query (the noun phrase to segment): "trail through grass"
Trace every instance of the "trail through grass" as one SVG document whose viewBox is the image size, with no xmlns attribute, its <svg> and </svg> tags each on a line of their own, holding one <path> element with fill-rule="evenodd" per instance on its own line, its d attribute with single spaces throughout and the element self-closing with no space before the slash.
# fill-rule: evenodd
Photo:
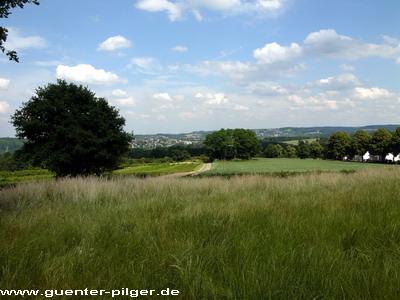
<svg viewBox="0 0 400 300">
<path fill-rule="evenodd" d="M 20 185 L 11 189 L 0 190 L 0 289 L 160 289 L 168 288 L 180 290 L 180 299 L 398 299 L 400 276 L 400 197 L 399 193 L 400 171 L 377 169 L 348 174 L 335 173 L 301 175 L 288 178 L 275 178 L 253 175 L 232 178 L 174 179 L 151 178 L 69 179 Z"/>
</svg>

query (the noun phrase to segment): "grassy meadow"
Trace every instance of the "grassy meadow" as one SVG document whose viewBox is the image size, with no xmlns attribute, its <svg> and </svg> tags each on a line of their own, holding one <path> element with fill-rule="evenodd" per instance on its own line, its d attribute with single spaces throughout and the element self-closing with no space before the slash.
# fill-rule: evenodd
<svg viewBox="0 0 400 300">
<path fill-rule="evenodd" d="M 0 289 L 161 289 L 167 288 L 180 290 L 180 295 L 176 299 L 398 299 L 400 291 L 400 172 L 396 169 L 375 168 L 350 174 L 336 173 L 306 174 L 285 178 L 246 175 L 229 179 L 217 177 L 209 178 L 140 178 L 130 177 L 66 179 L 22 184 L 12 188 L 0 190 Z"/>
<path fill-rule="evenodd" d="M 148 176 L 157 176 L 164 175 L 194 171 L 200 168 L 204 164 L 200 162 L 184 162 L 182 163 L 163 163 L 153 164 L 151 163 L 134 165 L 123 169 L 117 170 L 112 173 L 115 175 L 120 175 L 127 174 L 125 175 Z"/>
<path fill-rule="evenodd" d="M 126 175 L 141 176 L 156 176 L 179 173 L 195 171 L 201 167 L 203 163 L 197 162 L 188 162 L 184 163 L 153 163 L 139 164 L 114 171 L 111 176 L 119 175 L 118 176 Z M 24 182 L 33 182 L 47 180 L 53 180 L 56 176 L 51 172 L 44 169 L 28 169 L 30 170 L 14 171 L 0 171 L 0 186 L 4 186 L 16 184 Z"/>
<path fill-rule="evenodd" d="M 28 169 L 30 170 L 12 171 L 0 171 L 0 186 L 5 185 L 18 184 L 16 183 L 29 182 L 36 181 L 51 180 L 54 178 L 54 174 L 51 172 L 47 170 L 43 169 Z"/>
<path fill-rule="evenodd" d="M 383 164 L 363 163 L 339 161 L 330 160 L 312 159 L 282 158 L 260 158 L 246 161 L 215 161 L 211 170 L 202 174 L 205 175 L 228 175 L 235 174 L 258 173 L 292 173 L 315 172 L 349 172 L 368 169 L 397 168 L 399 166 L 392 166 Z"/>
<path fill-rule="evenodd" d="M 299 140 L 298 139 L 296 140 L 282 141 L 282 143 L 283 143 L 291 145 L 298 145 Z M 312 138 L 308 139 L 301 139 L 306 142 L 306 141 L 310 143 L 317 140 L 316 138 Z"/>
</svg>

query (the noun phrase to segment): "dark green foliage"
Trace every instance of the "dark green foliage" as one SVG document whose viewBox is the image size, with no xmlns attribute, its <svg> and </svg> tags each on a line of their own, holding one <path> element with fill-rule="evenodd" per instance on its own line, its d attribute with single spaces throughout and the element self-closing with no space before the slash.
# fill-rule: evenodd
<svg viewBox="0 0 400 300">
<path fill-rule="evenodd" d="M 400 127 L 398 127 L 392 134 L 390 149 L 392 153 L 396 156 L 400 153 Z"/>
<path fill-rule="evenodd" d="M 0 154 L 0 171 L 14 171 L 27 169 L 29 167 L 29 163 L 18 157 L 14 154 L 9 152 L 5 152 L 7 153 Z"/>
<path fill-rule="evenodd" d="M 269 144 L 264 151 L 264 156 L 268 158 L 276 158 L 283 157 L 283 148 L 279 145 Z"/>
<path fill-rule="evenodd" d="M 372 154 L 381 156 L 382 160 L 383 160 L 386 155 L 391 149 L 390 145 L 391 146 L 392 135 L 388 130 L 384 128 L 379 128 L 373 135 L 371 139 L 371 141 L 369 149 Z"/>
<path fill-rule="evenodd" d="M 349 134 L 343 131 L 337 131 L 332 134 L 329 138 L 327 144 L 327 154 L 328 158 L 339 160 L 343 159 L 345 156 L 349 154 L 351 145 L 351 138 Z"/>
<path fill-rule="evenodd" d="M 249 159 L 259 154 L 261 147 L 261 145 L 256 135 L 253 130 L 237 129 L 221 129 L 210 134 L 205 137 L 204 145 L 206 150 L 206 154 L 212 159 L 229 160 L 234 158 Z"/>
<path fill-rule="evenodd" d="M 295 158 L 297 157 L 297 153 L 296 148 L 290 145 L 289 145 L 285 148 L 284 153 L 284 157 L 289 158 Z"/>
<path fill-rule="evenodd" d="M 127 151 L 132 139 L 131 135 L 123 131 L 125 121 L 114 107 L 110 107 L 106 99 L 97 97 L 87 88 L 60 80 L 55 84 L 50 84 L 43 88 L 38 88 L 35 95 L 12 115 L 12 123 L 16 128 L 18 137 L 28 139 L 18 153 L 23 156 L 29 158 L 35 166 L 40 166 L 48 169 L 60 176 L 72 175 L 99 174 L 116 168 L 119 157 Z"/>
<path fill-rule="evenodd" d="M 175 161 L 182 161 L 189 160 L 191 158 L 189 153 L 185 150 L 174 150 L 171 156 L 171 158 Z"/>
<path fill-rule="evenodd" d="M 11 14 L 10 10 L 17 7 L 23 8 L 25 4 L 30 3 L 37 5 L 40 3 L 36 0 L 1 0 L 0 3 L 0 18 L 7 18 Z M 16 51 L 12 51 L 6 50 L 4 46 L 3 47 L 4 42 L 6 42 L 8 34 L 8 29 L 0 26 L 0 51 L 1 51 L 6 54 L 9 58 L 9 60 L 13 60 L 14 61 L 19 62 L 19 59 L 17 55 Z"/>
<path fill-rule="evenodd" d="M 310 156 L 310 144 L 306 141 L 300 140 L 298 144 L 297 151 L 297 156 L 302 159 L 309 158 Z"/>
<path fill-rule="evenodd" d="M 357 155 L 363 156 L 368 150 L 371 140 L 371 135 L 366 132 L 367 131 L 361 130 L 357 130 L 353 136 L 352 135 L 351 150 L 351 154 L 352 156 Z"/>
<path fill-rule="evenodd" d="M 234 143 L 235 153 L 235 157 L 243 159 L 249 159 L 258 155 L 261 149 L 261 145 L 254 131 L 250 130 L 242 129 L 234 129 L 232 132 Z"/>
<path fill-rule="evenodd" d="M 314 158 L 314 159 L 318 158 L 322 158 L 323 157 L 324 149 L 318 141 L 312 141 L 309 145 L 309 152 L 310 158 Z"/>
</svg>

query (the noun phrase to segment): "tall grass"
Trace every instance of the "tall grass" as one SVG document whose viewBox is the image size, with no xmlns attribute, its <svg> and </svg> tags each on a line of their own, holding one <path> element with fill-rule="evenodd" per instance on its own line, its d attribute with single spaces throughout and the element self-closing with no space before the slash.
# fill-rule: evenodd
<svg viewBox="0 0 400 300">
<path fill-rule="evenodd" d="M 271 178 L 254 175 L 233 178 L 173 179 L 154 178 L 72 179 L 21 185 L 0 191 L 0 289 L 117 289 L 121 288 L 152 289 L 172 288 L 180 291 L 180 299 L 398 299 L 400 291 L 400 197 L 399 193 L 400 171 L 382 169 L 363 171 L 352 174 L 308 174 L 287 178 Z"/>
</svg>

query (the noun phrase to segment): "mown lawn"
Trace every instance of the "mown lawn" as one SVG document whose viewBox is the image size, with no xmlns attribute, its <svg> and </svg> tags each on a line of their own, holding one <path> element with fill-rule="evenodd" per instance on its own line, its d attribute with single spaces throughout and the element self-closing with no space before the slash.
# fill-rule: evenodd
<svg viewBox="0 0 400 300">
<path fill-rule="evenodd" d="M 392 166 L 383 164 L 361 163 L 338 161 L 315 159 L 310 159 L 280 158 L 259 158 L 254 160 L 242 161 L 218 161 L 214 162 L 211 170 L 202 174 L 206 175 L 223 174 L 263 173 L 298 172 L 308 172 L 317 171 L 328 172 L 351 171 L 363 170 L 368 169 L 395 168 L 399 166 Z"/>
<path fill-rule="evenodd" d="M 276 178 L 254 175 L 230 178 L 182 178 L 178 179 L 158 178 L 78 178 L 19 185 L 15 188 L 0 190 L 0 289 L 36 289 L 40 290 L 91 289 L 178 289 L 180 294 L 172 299 L 399 299 L 400 265 L 400 199 L 399 190 L 400 174 L 399 170 L 371 169 L 351 174 L 335 173 L 305 174 L 287 178 Z M 87 299 L 87 297 L 60 297 L 60 299 Z M 159 297 L 141 297 L 151 299 Z"/>
</svg>

